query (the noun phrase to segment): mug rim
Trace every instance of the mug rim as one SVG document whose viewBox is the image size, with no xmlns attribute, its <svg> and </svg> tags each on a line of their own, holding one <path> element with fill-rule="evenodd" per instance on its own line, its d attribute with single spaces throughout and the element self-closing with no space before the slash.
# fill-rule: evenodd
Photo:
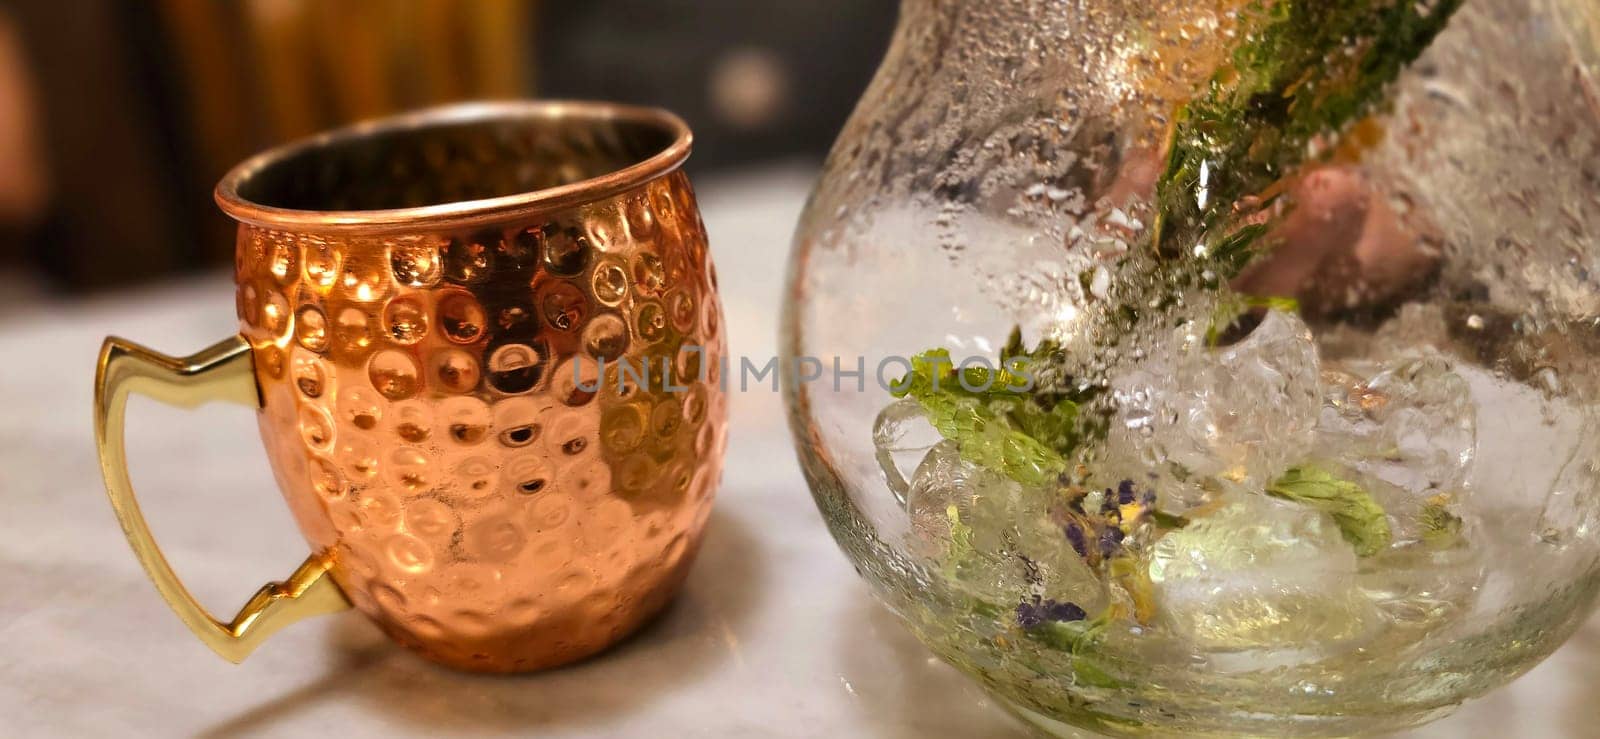
<svg viewBox="0 0 1600 739">
<path fill-rule="evenodd" d="M 259 226 L 318 231 L 382 231 L 424 223 L 431 227 L 466 225 L 569 206 L 613 196 L 678 169 L 691 153 L 693 136 L 687 124 L 672 112 L 656 107 L 582 100 L 512 100 L 457 103 L 367 120 L 304 137 L 259 153 L 234 166 L 215 187 L 214 197 L 221 210 L 236 221 Z M 464 200 L 403 208 L 359 210 L 310 210 L 266 205 L 241 196 L 240 187 L 268 168 L 309 151 L 395 131 L 418 130 L 438 125 L 486 121 L 497 119 L 522 119 L 533 121 L 631 122 L 655 127 L 671 134 L 671 143 L 653 154 L 620 169 L 562 185 L 488 198 Z"/>
</svg>

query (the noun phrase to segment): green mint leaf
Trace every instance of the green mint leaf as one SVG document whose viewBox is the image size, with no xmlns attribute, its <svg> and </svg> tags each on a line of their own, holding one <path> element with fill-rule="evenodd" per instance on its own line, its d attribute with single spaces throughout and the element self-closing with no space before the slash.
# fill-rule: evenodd
<svg viewBox="0 0 1600 739">
<path fill-rule="evenodd" d="M 975 552 L 972 540 L 973 532 L 972 527 L 962 521 L 957 507 L 952 504 L 947 507 L 946 514 L 950 528 L 950 544 L 944 564 L 944 570 L 947 577 L 954 578 L 959 568 L 972 557 Z"/>
<path fill-rule="evenodd" d="M 1095 619 L 1086 621 L 1048 622 L 1023 632 L 1029 639 L 1055 650 L 1069 653 L 1072 657 L 1072 666 L 1076 680 L 1083 685 L 1109 689 L 1123 687 L 1127 685 L 1096 664 L 1095 651 L 1099 645 L 1100 637 L 1111 622 L 1108 613 Z"/>
<path fill-rule="evenodd" d="M 1386 513 L 1368 491 L 1358 484 L 1335 476 L 1326 470 L 1312 465 L 1303 465 L 1291 469 L 1265 489 L 1267 493 L 1276 497 L 1310 505 L 1330 514 L 1339 528 L 1345 540 L 1354 547 L 1358 556 L 1368 557 L 1378 553 L 1388 546 L 1392 539 L 1392 531 Z"/>
<path fill-rule="evenodd" d="M 1435 499 L 1424 504 L 1420 512 L 1421 539 L 1425 546 L 1434 550 L 1452 549 L 1462 542 L 1462 519 L 1451 512 L 1443 501 Z"/>
<path fill-rule="evenodd" d="M 946 349 L 933 349 L 911 358 L 911 372 L 895 384 L 894 395 L 917 399 L 931 423 L 944 438 L 957 442 L 962 459 L 1030 486 L 1052 485 L 1067 466 L 1065 455 L 1077 442 L 1076 422 L 1079 408 L 1067 400 L 1045 407 L 1031 392 L 1029 378 L 1012 363 L 1023 355 L 1007 356 L 1000 367 L 992 369 L 976 366 L 956 368 Z"/>
<path fill-rule="evenodd" d="M 1388 85 L 1432 43 L 1464 0 L 1258 0 L 1240 11 L 1243 37 L 1229 64 L 1215 72 L 1206 90 L 1178 110 L 1171 138 L 1166 169 L 1158 182 L 1157 251 L 1165 256 L 1181 255 L 1215 237 L 1212 229 L 1234 218 L 1234 205 L 1247 196 L 1262 194 L 1314 154 L 1320 138 L 1338 134 L 1382 103 Z M 1224 240 L 1211 252 L 1218 257 L 1254 242 L 1260 230 Z M 1244 261 L 1220 259 L 1235 272 Z"/>
</svg>

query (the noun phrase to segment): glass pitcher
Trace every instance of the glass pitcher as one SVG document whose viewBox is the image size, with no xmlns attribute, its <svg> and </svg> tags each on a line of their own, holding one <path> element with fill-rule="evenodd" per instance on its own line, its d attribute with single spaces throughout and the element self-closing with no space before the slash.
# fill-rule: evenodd
<svg viewBox="0 0 1600 739">
<path fill-rule="evenodd" d="M 832 151 L 796 234 L 782 324 L 786 396 L 801 463 L 832 533 L 880 598 L 931 648 L 1036 727 L 1065 736 L 1073 725 L 1112 734 L 1343 736 L 1413 726 L 1512 679 L 1555 650 L 1591 612 L 1600 584 L 1600 18 L 1588 0 L 1433 0 L 1427 3 L 1289 0 L 905 0 L 888 56 Z"/>
</svg>

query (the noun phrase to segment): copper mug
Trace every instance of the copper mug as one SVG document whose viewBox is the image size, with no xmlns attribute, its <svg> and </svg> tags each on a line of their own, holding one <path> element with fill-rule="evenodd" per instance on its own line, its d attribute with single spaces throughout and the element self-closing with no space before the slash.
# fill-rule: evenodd
<svg viewBox="0 0 1600 739">
<path fill-rule="evenodd" d="M 114 337 L 105 340 L 96 381 L 96 433 L 106 488 L 129 542 L 162 595 L 197 636 L 225 658 L 239 662 L 272 632 L 302 617 L 356 607 L 402 644 L 448 666 L 481 671 L 526 671 L 579 659 L 618 641 L 662 608 L 683 580 L 701 538 L 722 469 L 726 400 L 716 373 L 725 350 L 715 278 L 694 196 L 681 167 L 692 139 L 686 124 L 666 111 L 606 104 L 519 102 L 452 106 L 353 126 L 261 154 L 233 169 L 216 188 L 216 201 L 238 223 L 235 274 L 241 333 L 189 357 L 169 357 Z M 125 399 L 134 391 L 185 406 L 225 399 L 257 407 L 260 432 L 279 486 L 313 553 L 286 581 L 263 587 L 231 622 L 216 619 L 186 591 L 153 540 L 129 486 L 123 442 Z"/>
</svg>

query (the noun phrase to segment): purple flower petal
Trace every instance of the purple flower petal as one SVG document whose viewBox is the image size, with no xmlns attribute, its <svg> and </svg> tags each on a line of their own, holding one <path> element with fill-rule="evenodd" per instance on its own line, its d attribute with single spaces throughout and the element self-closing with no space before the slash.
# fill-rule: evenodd
<svg viewBox="0 0 1600 739">
<path fill-rule="evenodd" d="M 1067 524 L 1064 528 L 1065 535 L 1069 542 L 1080 557 L 1087 556 L 1088 551 L 1087 542 L 1083 528 L 1076 521 Z"/>
<path fill-rule="evenodd" d="M 1132 480 L 1125 479 L 1119 484 L 1117 492 L 1117 501 L 1119 505 L 1132 505 L 1135 501 L 1135 497 L 1134 484 Z"/>
</svg>

